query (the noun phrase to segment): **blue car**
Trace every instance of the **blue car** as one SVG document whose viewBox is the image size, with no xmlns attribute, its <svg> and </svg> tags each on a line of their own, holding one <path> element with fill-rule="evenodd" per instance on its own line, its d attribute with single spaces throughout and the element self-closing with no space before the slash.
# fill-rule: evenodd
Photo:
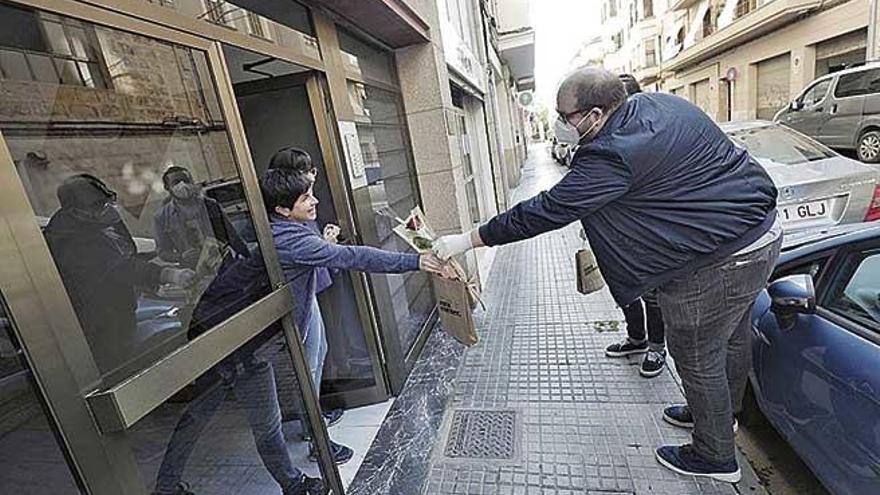
<svg viewBox="0 0 880 495">
<path fill-rule="evenodd" d="M 781 256 L 770 284 L 757 300 L 753 312 L 753 367 L 750 379 L 758 407 L 831 493 L 838 495 L 880 494 L 880 224 L 842 225 L 825 231 L 787 235 Z"/>
</svg>

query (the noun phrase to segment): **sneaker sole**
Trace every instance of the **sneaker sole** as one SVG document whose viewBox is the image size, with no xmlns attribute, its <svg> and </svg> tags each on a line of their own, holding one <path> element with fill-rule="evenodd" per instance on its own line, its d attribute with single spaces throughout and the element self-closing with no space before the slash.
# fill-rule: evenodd
<svg viewBox="0 0 880 495">
<path fill-rule="evenodd" d="M 652 378 L 658 376 L 663 372 L 664 368 L 661 368 L 655 371 L 650 372 L 646 372 L 644 369 L 640 368 L 639 372 L 642 377 L 648 378 Z"/>
<path fill-rule="evenodd" d="M 672 425 L 678 427 L 688 429 L 693 429 L 694 426 L 693 423 L 686 423 L 678 421 L 664 413 L 663 416 L 663 420 Z M 734 433 L 738 433 L 738 422 L 735 418 L 733 425 L 733 429 Z"/>
<path fill-rule="evenodd" d="M 655 457 L 660 464 L 672 471 L 682 475 L 700 477 L 706 477 L 731 484 L 738 483 L 741 479 L 741 470 L 738 468 L 735 472 L 729 473 L 699 473 L 689 472 L 677 467 L 662 457 L 655 450 Z"/>
<path fill-rule="evenodd" d="M 636 350 L 619 352 L 617 351 L 610 351 L 606 350 L 604 354 L 608 357 L 616 358 L 620 357 L 624 357 L 632 355 L 645 354 L 649 351 L 646 347 L 645 349 L 640 349 Z"/>
<path fill-rule="evenodd" d="M 341 461 L 337 461 L 336 460 L 335 465 L 340 466 L 346 464 L 352 460 L 354 456 L 353 456 L 349 458 Z M 309 456 L 308 458 L 310 462 L 317 463 L 318 461 L 317 457 L 315 457 Z"/>
</svg>

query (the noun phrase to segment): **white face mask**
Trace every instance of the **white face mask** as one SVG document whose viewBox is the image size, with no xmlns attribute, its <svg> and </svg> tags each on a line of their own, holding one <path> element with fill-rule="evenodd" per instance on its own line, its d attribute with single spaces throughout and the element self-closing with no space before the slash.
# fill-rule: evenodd
<svg viewBox="0 0 880 495">
<path fill-rule="evenodd" d="M 594 108 L 579 121 L 577 125 L 573 125 L 569 122 L 561 117 L 557 118 L 554 123 L 554 132 L 558 142 L 572 146 L 577 146 L 584 137 L 590 135 L 599 124 L 601 117 L 594 122 L 586 132 L 580 133 L 577 127 L 587 119 L 597 108 Z"/>
</svg>

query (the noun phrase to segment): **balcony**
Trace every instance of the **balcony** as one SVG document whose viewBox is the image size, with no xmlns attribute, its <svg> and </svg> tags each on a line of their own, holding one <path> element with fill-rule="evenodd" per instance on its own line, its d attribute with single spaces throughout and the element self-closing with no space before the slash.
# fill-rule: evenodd
<svg viewBox="0 0 880 495">
<path fill-rule="evenodd" d="M 718 30 L 707 36 L 693 45 L 681 51 L 672 59 L 663 66 L 664 70 L 679 70 L 758 38 L 787 24 L 792 22 L 804 14 L 819 7 L 823 4 L 823 0 L 774 0 L 736 19 L 733 23 Z"/>
<path fill-rule="evenodd" d="M 529 26 L 512 31 L 499 33 L 498 49 L 500 57 L 507 63 L 515 80 L 522 86 L 534 85 L 535 51 L 535 30 Z M 524 86 L 519 89 L 528 89 Z"/>
</svg>

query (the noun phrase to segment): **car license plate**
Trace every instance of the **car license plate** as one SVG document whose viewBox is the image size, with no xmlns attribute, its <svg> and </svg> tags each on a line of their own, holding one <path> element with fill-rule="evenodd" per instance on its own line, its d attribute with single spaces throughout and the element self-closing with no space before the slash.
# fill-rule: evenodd
<svg viewBox="0 0 880 495">
<path fill-rule="evenodd" d="M 830 206 L 828 200 L 818 201 L 782 206 L 781 209 L 782 220 L 786 222 L 793 222 L 803 220 L 826 218 L 830 216 Z"/>
</svg>

